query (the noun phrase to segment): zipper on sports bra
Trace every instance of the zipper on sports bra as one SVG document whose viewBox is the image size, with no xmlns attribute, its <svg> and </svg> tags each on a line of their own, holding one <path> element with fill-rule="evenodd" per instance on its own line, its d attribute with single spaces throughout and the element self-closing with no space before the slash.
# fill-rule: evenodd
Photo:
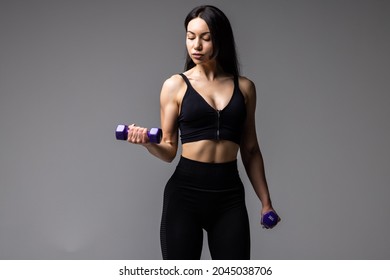
<svg viewBox="0 0 390 280">
<path fill-rule="evenodd" d="M 219 140 L 220 140 L 220 112 L 221 112 L 220 110 L 216 110 L 217 114 L 217 124 L 216 139 Z"/>
</svg>

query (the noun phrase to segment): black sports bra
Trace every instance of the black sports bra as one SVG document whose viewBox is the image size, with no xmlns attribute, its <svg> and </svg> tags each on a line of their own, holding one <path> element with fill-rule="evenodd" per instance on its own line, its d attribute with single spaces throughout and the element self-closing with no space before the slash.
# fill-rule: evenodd
<svg viewBox="0 0 390 280">
<path fill-rule="evenodd" d="M 240 145 L 242 129 L 246 118 L 246 109 L 245 100 L 243 95 L 239 88 L 238 81 L 238 77 L 234 77 L 234 89 L 232 97 L 226 107 L 221 110 L 217 110 L 210 105 L 192 86 L 189 80 L 184 74 L 180 74 L 188 86 L 182 101 L 180 113 L 178 117 L 178 123 L 180 131 L 180 135 L 182 144 L 202 140 L 228 140 Z"/>
</svg>

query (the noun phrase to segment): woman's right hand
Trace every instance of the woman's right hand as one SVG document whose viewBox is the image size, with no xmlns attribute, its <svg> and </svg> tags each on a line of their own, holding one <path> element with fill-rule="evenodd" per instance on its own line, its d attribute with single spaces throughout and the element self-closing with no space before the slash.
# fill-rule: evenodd
<svg viewBox="0 0 390 280">
<path fill-rule="evenodd" d="M 147 128 L 137 126 L 134 124 L 132 124 L 128 126 L 128 136 L 127 141 L 130 143 L 135 144 L 139 144 L 144 145 L 150 143 L 149 138 L 147 132 Z"/>
</svg>

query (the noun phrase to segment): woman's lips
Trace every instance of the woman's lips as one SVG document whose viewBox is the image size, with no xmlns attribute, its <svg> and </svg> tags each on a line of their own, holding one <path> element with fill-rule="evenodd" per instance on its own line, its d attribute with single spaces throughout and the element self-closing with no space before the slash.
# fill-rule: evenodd
<svg viewBox="0 0 390 280">
<path fill-rule="evenodd" d="M 198 53 L 194 53 L 193 52 L 192 57 L 196 59 L 200 59 L 204 56 L 202 54 Z"/>
</svg>

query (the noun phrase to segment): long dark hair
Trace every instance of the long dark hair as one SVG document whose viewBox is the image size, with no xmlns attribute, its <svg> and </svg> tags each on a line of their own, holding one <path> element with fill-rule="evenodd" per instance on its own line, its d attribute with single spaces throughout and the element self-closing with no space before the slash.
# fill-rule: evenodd
<svg viewBox="0 0 390 280">
<path fill-rule="evenodd" d="M 221 10 L 214 6 L 208 5 L 204 5 L 195 8 L 188 14 L 184 22 L 186 31 L 187 30 L 188 24 L 191 20 L 198 17 L 204 20 L 207 24 L 210 30 L 213 47 L 213 56 L 224 72 L 237 76 L 239 75 L 239 67 L 235 43 L 232 29 L 229 21 L 225 14 Z M 185 71 L 190 69 L 195 66 L 195 65 L 188 53 L 187 54 L 185 65 Z"/>
</svg>

